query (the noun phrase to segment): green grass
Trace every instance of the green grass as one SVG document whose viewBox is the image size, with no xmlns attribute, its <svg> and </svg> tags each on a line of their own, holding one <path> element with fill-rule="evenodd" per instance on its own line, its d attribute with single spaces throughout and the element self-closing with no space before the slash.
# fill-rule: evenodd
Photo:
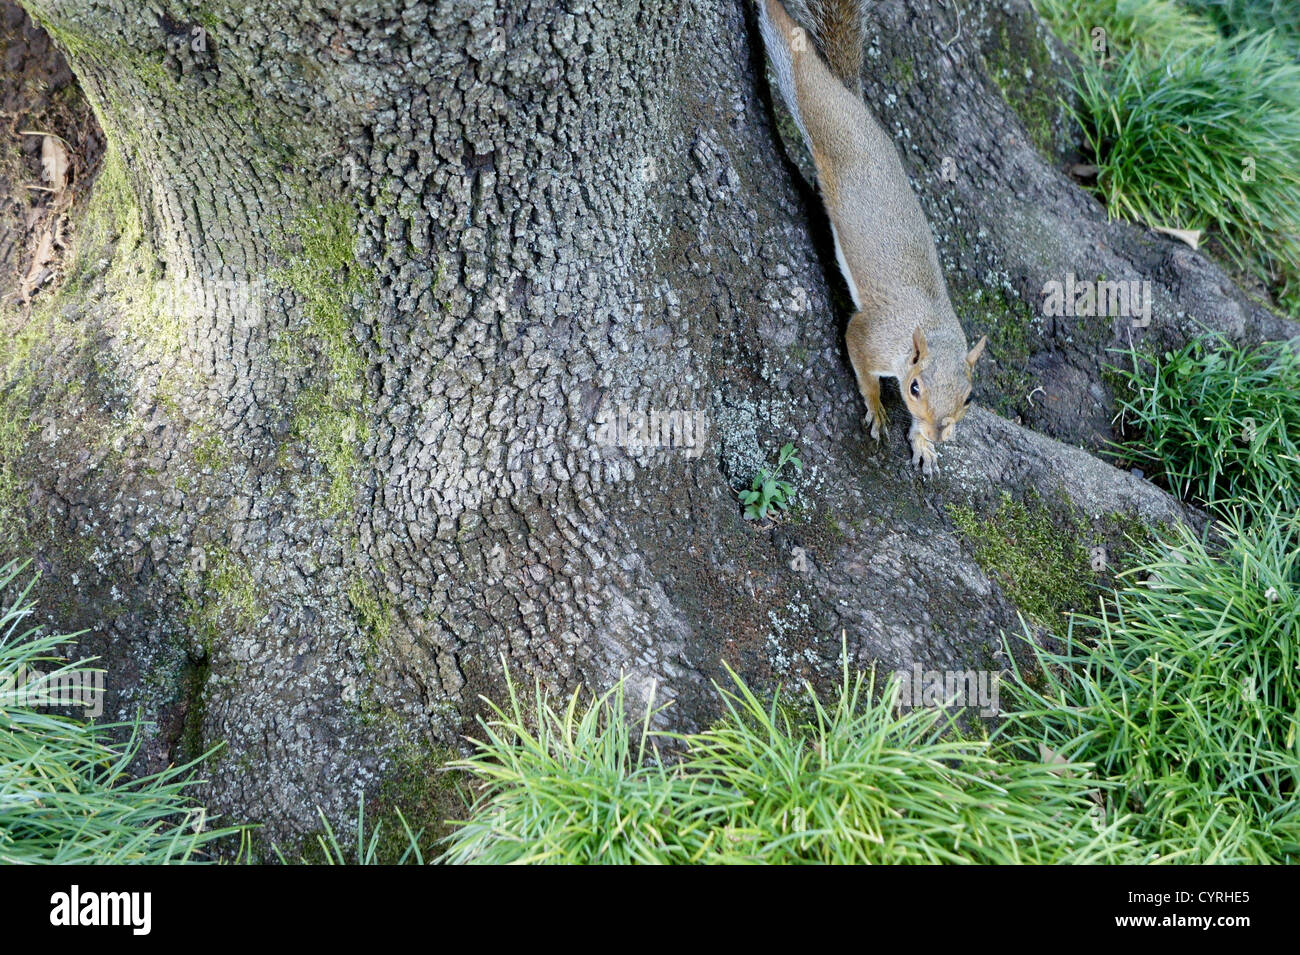
<svg viewBox="0 0 1300 955">
<path fill-rule="evenodd" d="M 1285 311 L 1300 316 L 1300 165 L 1294 161 L 1300 150 L 1300 15 L 1295 8 L 1248 2 L 1182 4 L 1169 0 L 1089 0 L 1083 3 L 1037 0 L 1037 8 L 1084 61 L 1074 80 L 1079 103 L 1076 115 L 1098 171 L 1096 190 L 1112 216 L 1155 226 L 1207 231 L 1214 249 L 1236 269 L 1262 282 Z M 1098 26 L 1106 32 L 1106 60 L 1090 46 L 1090 31 Z"/>
<path fill-rule="evenodd" d="M 1300 65 L 1281 55 L 1270 38 L 1245 36 L 1165 61 L 1150 62 L 1138 53 L 1126 54 L 1110 72 L 1087 66 L 1077 75 L 1082 104 L 1080 119 L 1098 171 L 1097 189 L 1112 215 L 1156 226 L 1208 230 L 1234 265 L 1266 282 L 1292 314 L 1300 308 L 1300 167 L 1294 158 L 1300 154 Z"/>
<path fill-rule="evenodd" d="M 1295 513 L 1300 505 L 1300 343 L 1271 343 L 1252 348 L 1236 346 L 1215 336 L 1193 340 L 1180 349 L 1157 355 L 1132 349 L 1121 353 L 1125 366 L 1110 369 L 1122 388 L 1116 398 L 1125 439 L 1116 454 L 1143 467 L 1154 478 L 1183 499 L 1219 510 L 1243 507 L 1256 511 L 1274 505 Z"/>
<path fill-rule="evenodd" d="M 139 752 L 143 731 L 142 723 L 94 725 L 32 707 L 30 682 L 19 689 L 19 676 L 40 670 L 46 682 L 53 677 L 70 677 L 91 672 L 86 663 L 67 663 L 59 653 L 74 637 L 47 633 L 27 621 L 35 610 L 28 600 L 31 584 L 20 585 L 21 566 L 11 562 L 0 568 L 0 594 L 11 594 L 0 616 L 0 863 L 149 864 L 202 861 L 211 843 L 238 830 L 212 827 L 205 811 L 190 798 L 197 762 L 173 767 L 152 775 L 132 778 L 127 770 Z M 114 730 L 129 730 L 129 740 L 122 746 L 113 741 Z"/>
<path fill-rule="evenodd" d="M 1300 56 L 1300 6 L 1292 0 L 1184 0 L 1187 6 L 1203 15 L 1216 24 L 1224 35 L 1232 36 L 1251 31 L 1259 33 L 1274 31 L 1280 41 L 1289 49 L 1293 56 Z"/>
<path fill-rule="evenodd" d="M 509 700 L 506 710 L 488 702 L 496 718 L 481 722 L 484 737 L 472 758 L 450 762 L 449 767 L 471 773 L 479 789 L 468 818 L 452 833 L 443 861 L 451 863 L 548 862 L 605 861 L 611 863 L 690 861 L 689 833 L 697 827 L 683 818 L 682 805 L 687 793 L 676 772 L 649 758 L 654 752 L 646 720 L 634 726 L 626 716 L 621 682 L 591 705 L 581 706 L 576 692 L 558 710 L 539 688 L 528 702 L 508 680 Z"/>
<path fill-rule="evenodd" d="M 1107 818 L 1128 814 L 1124 830 L 1167 862 L 1198 863 L 1296 861 L 1300 856 L 1300 748 L 1297 744 L 1300 698 L 1300 522 L 1294 512 L 1274 509 L 1248 527 L 1236 518 L 1221 528 L 1226 544 L 1211 551 L 1199 536 L 1184 528 L 1154 549 L 1097 617 L 1085 621 L 1101 632 L 1094 645 L 1071 639 L 1063 653 L 1054 654 L 1030 645 L 1042 680 L 1036 688 L 1023 678 L 1013 681 L 1006 696 L 1010 717 L 1000 732 L 1012 739 L 1032 739 L 1072 762 L 1091 764 L 1097 777 L 1106 781 Z"/>
<path fill-rule="evenodd" d="M 320 813 L 321 831 L 297 859 L 290 859 L 277 845 L 270 852 L 279 863 L 307 865 L 321 864 L 347 866 L 400 865 L 411 864 L 422 865 L 427 863 L 425 851 L 421 848 L 425 838 L 423 830 L 413 830 L 400 809 L 394 809 L 392 821 L 374 821 L 368 829 L 364 798 L 358 802 L 357 822 L 351 836 L 341 836 L 325 815 Z"/>
<path fill-rule="evenodd" d="M 876 697 L 871 677 L 846 671 L 834 702 L 826 707 L 810 689 L 799 707 L 786 707 L 778 697 L 765 704 L 733 673 L 734 688 L 719 691 L 724 716 L 708 731 L 686 735 L 652 733 L 648 715 L 634 722 L 627 717 L 621 684 L 584 706 L 577 693 L 557 705 L 538 689 L 526 703 L 511 683 L 507 709 L 494 707 L 474 756 L 451 765 L 474 776 L 479 792 L 469 818 L 449 837 L 443 861 L 453 863 L 759 863 L 1096 862 L 1135 859 L 1141 850 L 1119 832 L 1122 822 L 1098 823 L 1090 793 L 1097 786 L 1080 772 L 1069 775 L 1039 760 L 1003 759 L 990 741 L 958 736 L 940 710 L 914 709 L 900 716 L 891 708 L 892 692 Z M 659 740 L 673 745 L 680 757 L 673 763 L 658 747 Z"/>
<path fill-rule="evenodd" d="M 693 735 L 655 734 L 647 717 L 629 720 L 621 685 L 585 705 L 576 694 L 556 704 L 539 689 L 526 701 L 510 683 L 508 704 L 486 721 L 474 756 L 450 765 L 471 775 L 477 796 L 469 816 L 448 839 L 442 861 L 454 863 L 803 863 L 1239 863 L 1294 862 L 1300 855 L 1300 745 L 1300 516 L 1274 508 L 1247 525 L 1237 518 L 1222 526 L 1217 547 L 1185 527 L 1152 544 L 1095 616 L 1076 616 L 1059 653 L 1026 640 L 1031 663 L 1015 669 L 1002 684 L 1003 721 L 989 737 L 972 736 L 935 709 L 894 710 L 892 688 L 877 696 L 871 676 L 845 677 L 829 706 L 809 689 L 795 707 L 776 697 L 765 703 L 740 680 L 720 694 L 723 715 L 713 727 Z"/>
<path fill-rule="evenodd" d="M 1105 31 L 1106 55 L 1136 51 L 1147 57 L 1156 57 L 1188 51 L 1213 42 L 1218 36 L 1211 22 L 1173 0 L 1033 0 L 1034 9 L 1052 26 L 1053 30 L 1085 59 L 1101 59 L 1101 51 L 1094 50 L 1092 31 L 1099 28 Z"/>
<path fill-rule="evenodd" d="M 1141 545 L 1140 556 L 1095 614 L 1071 613 L 1060 643 L 1047 649 L 1030 641 L 1001 686 L 1002 722 L 990 733 L 964 727 L 936 708 L 898 711 L 895 685 L 879 686 L 872 675 L 845 671 L 834 694 L 760 697 L 737 677 L 718 691 L 720 718 L 704 731 L 682 734 L 655 732 L 653 704 L 632 720 L 621 681 L 596 700 L 521 693 L 508 678 L 508 700 L 483 721 L 474 754 L 443 767 L 468 778 L 474 802 L 445 839 L 435 842 L 448 807 L 429 763 L 416 761 L 402 793 L 389 795 L 381 825 L 359 810 L 356 828 L 343 836 L 328 822 L 300 861 L 358 864 L 386 862 L 717 863 L 1288 863 L 1300 860 L 1300 521 L 1294 499 L 1300 361 L 1292 347 L 1276 343 L 1246 350 L 1209 337 L 1160 356 L 1128 352 L 1129 369 L 1116 369 L 1125 423 L 1136 442 L 1122 453 L 1145 461 L 1173 491 L 1212 507 L 1221 520 L 1210 535 L 1179 527 Z M 0 738 L 0 857 L 95 861 L 199 858 L 215 832 L 194 833 L 184 825 L 203 815 L 184 798 L 191 765 L 134 782 L 123 774 L 135 745 L 119 750 L 78 722 L 0 705 L 0 720 L 23 727 Z M 1063 545 L 1059 525 L 1038 509 L 1005 503 L 991 515 L 953 515 L 987 543 L 986 563 L 1018 581 L 1025 604 L 1083 565 L 1084 526 Z M 21 596 L 0 647 L 5 670 L 48 657 L 62 639 L 16 631 Z M 418 824 L 407 823 L 406 805 L 420 807 Z M 42 787 L 38 799 L 26 797 L 34 776 Z"/>
<path fill-rule="evenodd" d="M 1024 653 L 1001 685 L 1002 722 L 985 738 L 974 736 L 934 709 L 896 713 L 890 688 L 877 697 L 871 677 L 845 675 L 834 699 L 826 705 L 809 689 L 797 706 L 762 700 L 739 680 L 720 694 L 722 717 L 711 729 L 689 735 L 654 734 L 648 718 L 634 724 L 627 718 L 621 684 L 585 706 L 576 694 L 557 706 L 538 690 L 526 705 L 512 684 L 507 708 L 494 708 L 474 757 L 452 764 L 473 779 L 475 805 L 447 841 L 446 862 L 956 862 L 1255 863 L 1300 861 L 1300 519 L 1297 508 L 1300 358 L 1284 343 L 1244 349 L 1207 337 L 1159 357 L 1128 353 L 1132 368 L 1114 371 L 1128 395 L 1120 400 L 1135 441 L 1122 452 L 1145 463 L 1177 494 L 1212 506 L 1221 521 L 1204 536 L 1182 526 L 1133 543 L 1138 553 L 1094 614 L 1069 613 L 1060 642 L 1047 649 L 1026 634 Z M 1067 535 L 1040 510 L 1006 502 L 990 516 L 959 509 L 952 516 L 1032 616 L 1046 617 L 1062 609 L 1046 596 L 1058 581 L 1080 577 L 1086 527 Z"/>
<path fill-rule="evenodd" d="M 801 711 L 810 716 L 795 722 L 775 699 L 766 705 L 733 674 L 735 688 L 722 692 L 724 717 L 708 731 L 682 738 L 688 747 L 681 771 L 689 781 L 695 818 L 713 823 L 703 846 L 705 862 L 841 863 L 845 864 L 1111 862 L 1132 858 L 1136 850 L 1113 825 L 1095 825 L 1090 794 L 1093 787 L 1082 774 L 1067 776 L 1038 759 L 1015 759 L 988 740 L 965 735 L 938 709 L 893 710 L 894 683 L 877 699 L 873 678 L 861 673 L 851 680 L 847 670 L 829 708 L 807 687 Z"/>
</svg>

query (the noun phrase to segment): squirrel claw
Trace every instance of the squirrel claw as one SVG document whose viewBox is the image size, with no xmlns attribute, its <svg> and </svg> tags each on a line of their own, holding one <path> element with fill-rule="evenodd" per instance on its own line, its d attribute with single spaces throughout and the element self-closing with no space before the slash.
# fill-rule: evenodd
<svg viewBox="0 0 1300 955">
<path fill-rule="evenodd" d="M 887 420 L 882 409 L 878 412 L 868 411 L 864 420 L 864 428 L 868 429 L 871 437 L 874 441 L 888 443 L 888 429 Z"/>
<path fill-rule="evenodd" d="M 932 444 L 922 435 L 918 434 L 913 437 L 913 452 L 912 463 L 920 465 L 924 477 L 938 476 L 939 471 L 937 455 Z"/>
</svg>

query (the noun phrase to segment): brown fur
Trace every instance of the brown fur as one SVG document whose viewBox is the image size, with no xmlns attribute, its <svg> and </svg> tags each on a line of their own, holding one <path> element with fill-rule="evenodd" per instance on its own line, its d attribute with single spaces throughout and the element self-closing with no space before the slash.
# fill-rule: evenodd
<svg viewBox="0 0 1300 955">
<path fill-rule="evenodd" d="M 778 0 L 759 0 L 783 51 L 768 51 L 788 57 L 795 103 L 787 103 L 805 131 L 824 201 L 836 235 L 838 256 L 858 306 L 846 332 L 846 345 L 867 409 L 867 420 L 873 439 L 886 434 L 879 378 L 895 376 L 913 421 L 909 434 L 914 459 L 928 475 L 936 468 L 935 444 L 948 439 L 966 411 L 974 364 L 984 346 L 984 339 L 971 350 L 949 299 L 929 226 L 912 190 L 894 144 L 853 89 L 858 87 L 862 56 L 860 0 L 811 0 L 821 44 L 835 68 L 834 72 L 809 41 L 793 42 L 800 30 Z"/>
</svg>

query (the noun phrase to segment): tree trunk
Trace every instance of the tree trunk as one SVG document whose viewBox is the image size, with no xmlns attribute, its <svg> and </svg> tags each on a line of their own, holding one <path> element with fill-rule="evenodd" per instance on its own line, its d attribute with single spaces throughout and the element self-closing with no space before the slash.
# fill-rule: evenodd
<svg viewBox="0 0 1300 955">
<path fill-rule="evenodd" d="M 1132 340 L 1178 343 L 1202 322 L 1245 340 L 1295 333 L 1296 328 L 1248 301 L 1204 256 L 1140 228 L 1116 223 L 1063 173 L 1074 149 L 1057 106 L 1066 59 L 1022 0 L 983 4 L 911 0 L 874 5 L 865 96 L 895 138 L 930 221 L 967 335 L 990 334 L 989 363 L 977 373 L 976 407 L 943 451 L 940 478 L 924 483 L 909 463 L 898 397 L 891 443 L 873 448 L 841 341 L 848 310 L 808 165 L 769 91 L 752 7 L 733 0 L 453 0 L 320 4 L 21 0 L 65 52 L 103 126 L 110 148 L 78 249 L 107 221 L 105 252 L 78 260 L 55 308 L 26 308 L 40 380 L 6 392 L 32 433 L 14 462 L 22 521 L 7 547 L 39 558 L 44 606 L 58 627 L 89 627 L 88 646 L 106 657 L 113 710 L 154 718 L 153 764 L 225 742 L 210 772 L 210 804 L 283 839 L 354 811 L 358 791 L 376 786 L 405 747 L 454 742 L 502 683 L 502 661 L 518 679 L 602 690 L 626 672 L 633 703 L 673 700 L 664 722 L 691 728 L 710 718 L 724 660 L 758 685 L 836 679 L 843 633 L 852 664 L 947 669 L 991 665 L 1003 630 L 1019 631 L 1016 608 L 956 532 L 947 505 L 995 506 L 1001 493 L 1069 497 L 1099 530 L 1115 512 L 1153 523 L 1191 516 L 1158 488 L 1068 445 L 1096 448 L 1109 436 L 1113 404 L 1100 371 L 1108 348 Z M 1154 320 L 1039 318 L 1043 283 L 1066 274 L 1152 280 Z M 804 460 L 796 513 L 768 529 L 744 520 L 735 493 L 789 440 Z M 639 442 L 640 413 L 670 432 Z"/>
</svg>

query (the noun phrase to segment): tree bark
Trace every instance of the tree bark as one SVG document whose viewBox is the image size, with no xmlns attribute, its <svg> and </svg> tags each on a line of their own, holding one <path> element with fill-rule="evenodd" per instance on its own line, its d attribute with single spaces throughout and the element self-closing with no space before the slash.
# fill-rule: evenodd
<svg viewBox="0 0 1300 955">
<path fill-rule="evenodd" d="M 116 713 L 142 706 L 158 725 L 148 757 L 156 764 L 222 741 L 206 795 L 213 806 L 285 838 L 354 812 L 358 791 L 376 786 L 404 747 L 454 742 L 481 709 L 477 694 L 500 697 L 503 660 L 517 679 L 602 690 L 625 672 L 633 702 L 674 701 L 663 720 L 683 729 L 710 719 L 724 660 L 758 685 L 837 679 L 842 633 L 855 666 L 948 668 L 992 665 L 1002 631 L 1019 631 L 1016 608 L 956 533 L 947 504 L 995 505 L 1000 494 L 1066 496 L 1090 519 L 1121 512 L 1149 523 L 1197 518 L 1152 485 L 1084 452 L 1111 437 L 1112 400 L 1100 371 L 1108 348 L 1134 339 L 1176 344 L 1203 323 L 1244 341 L 1295 333 L 1295 327 L 1248 300 L 1203 256 L 1136 226 L 1115 223 L 1062 172 L 1073 148 L 1056 101 L 1067 59 L 1022 0 L 983 4 L 911 0 L 874 5 L 865 97 L 894 136 L 927 213 L 968 335 L 991 334 L 990 361 L 977 377 L 977 407 L 944 450 L 939 479 L 924 483 L 909 464 L 899 400 L 890 445 L 871 447 L 842 341 L 847 302 L 807 164 L 769 92 L 752 7 L 732 0 L 486 0 L 136 4 L 120 0 L 21 0 L 65 52 L 125 173 L 142 228 L 126 286 L 109 256 L 88 266 L 89 292 L 44 320 L 46 377 L 23 401 L 34 431 L 18 462 L 25 530 L 8 547 L 37 554 L 53 624 L 91 628 L 87 646 L 105 655 Z M 1152 280 L 1155 320 L 1038 318 L 1043 283 L 1067 272 Z M 798 513 L 766 530 L 743 520 L 735 492 L 789 440 L 802 452 Z M 639 447 L 606 423 L 621 410 L 670 413 L 705 432 L 694 447 Z"/>
</svg>

